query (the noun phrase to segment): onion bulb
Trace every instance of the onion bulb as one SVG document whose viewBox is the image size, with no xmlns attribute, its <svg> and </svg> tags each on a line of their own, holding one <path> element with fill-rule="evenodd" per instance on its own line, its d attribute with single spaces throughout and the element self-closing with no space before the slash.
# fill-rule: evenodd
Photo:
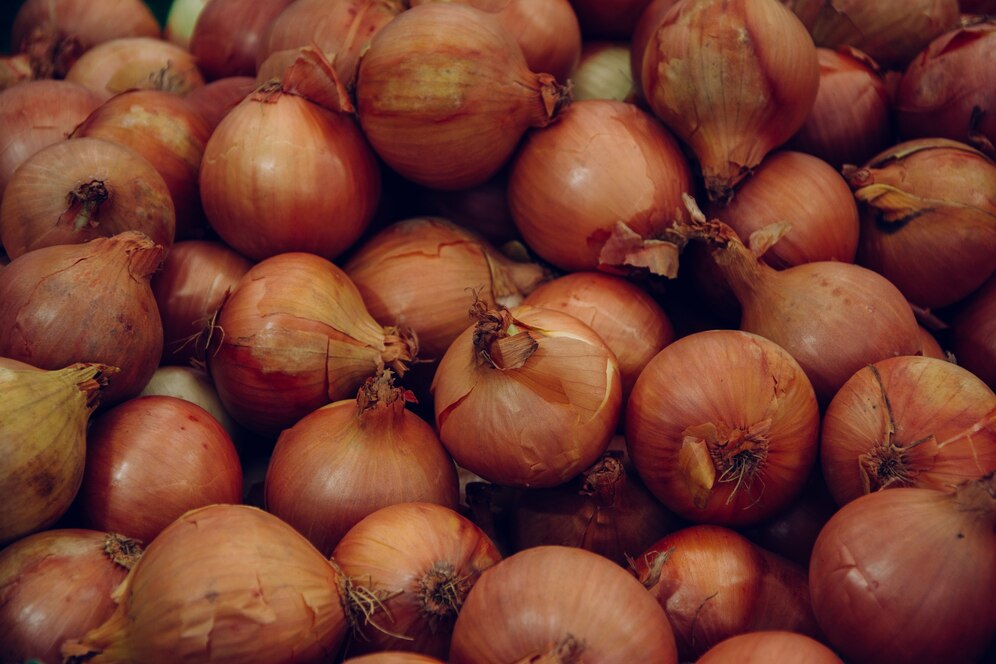
<svg viewBox="0 0 996 664">
<path fill-rule="evenodd" d="M 771 662 L 782 664 L 843 664 L 842 660 L 829 648 L 813 638 L 793 632 L 772 630 L 766 630 L 740 634 L 721 641 L 696 660 L 697 664 L 735 664 Z"/>
<path fill-rule="evenodd" d="M 90 89 L 106 100 L 119 93 L 134 89 L 166 91 L 183 97 L 204 84 L 204 79 L 197 65 L 196 59 L 186 50 L 168 41 L 147 37 L 118 38 L 102 43 L 83 54 L 66 74 L 66 79 L 80 84 Z"/>
</svg>

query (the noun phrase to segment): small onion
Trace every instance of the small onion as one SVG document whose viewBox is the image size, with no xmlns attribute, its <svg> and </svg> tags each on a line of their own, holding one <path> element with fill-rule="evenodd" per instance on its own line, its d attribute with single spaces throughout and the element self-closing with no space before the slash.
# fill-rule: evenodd
<svg viewBox="0 0 996 664">
<path fill-rule="evenodd" d="M 291 5 L 291 0 L 257 0 L 247 3 L 242 0 L 209 0 L 200 12 L 190 38 L 189 51 L 196 59 L 206 78 L 210 80 L 234 76 L 252 76 L 256 73 L 257 57 L 262 47 L 264 36 L 270 25 L 284 9 Z"/>
<path fill-rule="evenodd" d="M 951 325 L 951 348 L 959 364 L 972 372 L 988 384 L 990 388 L 996 390 L 996 275 L 961 305 Z"/>
<path fill-rule="evenodd" d="M 843 664 L 842 660 L 829 648 L 813 638 L 797 633 L 785 631 L 760 631 L 736 635 L 718 643 L 696 660 L 696 664 L 742 664 L 746 662 L 777 662 L 781 664 Z"/>
<path fill-rule="evenodd" d="M 119 93 L 132 89 L 154 89 L 173 93 L 182 97 L 205 83 L 194 57 L 186 50 L 168 41 L 147 37 L 117 38 L 99 45 L 83 54 L 66 74 L 66 79 L 80 84 L 94 91 L 105 100 Z"/>
</svg>

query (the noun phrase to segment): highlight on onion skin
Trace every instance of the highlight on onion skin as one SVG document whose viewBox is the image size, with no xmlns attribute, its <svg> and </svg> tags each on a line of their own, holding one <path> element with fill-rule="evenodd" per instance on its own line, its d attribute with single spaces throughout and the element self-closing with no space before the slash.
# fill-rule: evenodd
<svg viewBox="0 0 996 664">
<path fill-rule="evenodd" d="M 778 662 L 782 664 L 843 664 L 842 660 L 828 647 L 815 639 L 795 632 L 770 630 L 737 634 L 715 645 L 697 660 L 697 664 L 741 664 L 745 662 Z"/>
</svg>

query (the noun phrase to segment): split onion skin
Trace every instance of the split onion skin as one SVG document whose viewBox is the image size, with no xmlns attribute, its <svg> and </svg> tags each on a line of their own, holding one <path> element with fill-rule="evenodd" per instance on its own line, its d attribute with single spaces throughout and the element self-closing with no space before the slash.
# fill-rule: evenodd
<svg viewBox="0 0 996 664">
<path fill-rule="evenodd" d="M 801 634 L 785 631 L 760 631 L 746 633 L 731 637 L 716 645 L 696 660 L 697 664 L 766 664 L 772 662 L 783 664 L 843 664 L 842 660 L 827 646 L 812 638 Z"/>
</svg>

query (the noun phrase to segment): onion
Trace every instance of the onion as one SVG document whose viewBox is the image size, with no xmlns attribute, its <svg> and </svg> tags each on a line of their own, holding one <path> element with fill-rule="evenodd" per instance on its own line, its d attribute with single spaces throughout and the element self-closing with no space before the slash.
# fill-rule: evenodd
<svg viewBox="0 0 996 664">
<path fill-rule="evenodd" d="M 825 48 L 816 48 L 820 70 L 820 78 L 817 96 L 808 118 L 789 143 L 792 148 L 819 157 L 838 169 L 847 164 L 861 164 L 893 143 L 892 105 L 884 78 L 875 62 L 856 49 L 843 48 L 837 51 Z"/>
<path fill-rule="evenodd" d="M 961 306 L 951 325 L 951 348 L 959 364 L 972 372 L 988 384 L 990 388 L 996 390 L 996 276 L 994 276 Z"/>
<path fill-rule="evenodd" d="M 154 372 L 162 351 L 162 327 L 148 278 L 161 262 L 163 249 L 137 231 L 128 231 L 109 238 L 97 238 L 80 245 L 60 245 L 36 249 L 16 259 L 0 273 L 0 355 L 27 362 L 40 368 L 57 369 L 79 361 L 96 362 L 120 368 L 103 394 L 102 403 L 108 407 L 138 394 Z"/>
<path fill-rule="evenodd" d="M 60 646 L 65 639 L 78 637 L 105 621 L 116 608 L 110 594 L 122 581 L 141 553 L 141 548 L 136 542 L 115 534 L 79 529 L 56 529 L 28 536 L 0 551 L 0 644 L 0 658 L 6 662 L 39 661 L 62 662 Z"/>
<path fill-rule="evenodd" d="M 706 240 L 711 253 L 743 308 L 740 329 L 766 337 L 780 345 L 796 359 L 805 371 L 821 403 L 827 403 L 846 380 L 861 367 L 892 356 L 916 354 L 919 349 L 918 326 L 911 307 L 897 288 L 879 274 L 854 264 L 830 261 L 808 263 L 777 271 L 761 262 L 744 245 L 733 230 L 718 220 L 707 221 L 696 209 L 693 200 L 686 196 L 692 215 L 691 236 Z"/>
<path fill-rule="evenodd" d="M 189 50 L 190 40 L 197 21 L 208 0 L 172 0 L 166 19 L 163 34 L 163 38 L 181 47 Z"/>
<path fill-rule="evenodd" d="M 262 48 L 266 32 L 276 17 L 291 4 L 291 0 L 255 0 L 249 4 L 241 0 L 209 0 L 200 13 L 190 38 L 190 50 L 207 79 L 212 80 L 233 76 L 252 76 L 256 73 L 257 57 Z"/>
<path fill-rule="evenodd" d="M 706 0 L 699 2 L 681 2 L 663 17 L 647 44 L 640 70 L 641 87 L 652 110 L 696 153 L 710 200 L 729 200 L 733 186 L 757 166 L 768 152 L 786 142 L 804 123 L 816 98 L 819 81 L 819 69 L 814 43 L 799 20 L 776 0 Z"/>
<path fill-rule="evenodd" d="M 513 262 L 476 234 L 441 218 L 419 217 L 397 222 L 378 232 L 356 250 L 343 268 L 356 285 L 370 314 L 381 323 L 393 322 L 413 328 L 418 335 L 421 358 L 439 359 L 453 341 L 470 323 L 467 312 L 475 294 L 489 307 L 519 305 L 545 276 L 544 270 L 536 264 Z"/>
<path fill-rule="evenodd" d="M 347 651 L 399 650 L 412 651 L 445 659 L 448 653 L 453 625 L 466 597 L 481 573 L 502 560 L 498 550 L 484 532 L 470 521 L 450 509 L 435 504 L 411 502 L 381 508 L 361 520 L 348 531 L 335 548 L 332 557 L 341 571 L 354 584 L 348 599 L 358 637 L 347 647 Z"/>
<path fill-rule="evenodd" d="M 254 78 L 245 76 L 235 76 L 222 78 L 208 83 L 194 90 L 184 98 L 188 105 L 201 115 L 212 133 L 223 118 L 252 92 L 256 89 L 257 84 Z"/>
<path fill-rule="evenodd" d="M 508 196 L 515 223 L 529 247 L 546 260 L 566 271 L 605 269 L 619 272 L 643 267 L 655 274 L 674 276 L 677 265 L 677 248 L 670 235 L 681 193 L 691 188 L 691 171 L 678 143 L 653 117 L 628 103 L 604 100 L 578 101 L 566 110 L 556 124 L 528 136 L 513 162 L 510 174 Z"/>
<path fill-rule="evenodd" d="M 208 141 L 200 169 L 200 186 L 204 209 L 213 228 L 225 242 L 244 255 L 256 260 L 291 251 L 304 251 L 333 259 L 354 243 L 370 223 L 380 194 L 380 177 L 375 158 L 349 113 L 352 104 L 324 57 L 316 49 L 304 49 L 280 81 L 261 86 L 224 117 Z"/>
<path fill-rule="evenodd" d="M 194 510 L 177 519 L 150 544 L 115 595 L 118 607 L 110 619 L 84 636 L 63 646 L 63 655 L 105 661 L 236 661 L 248 664 L 275 664 L 332 660 L 338 651 L 347 628 L 337 589 L 343 580 L 330 563 L 291 527 L 264 511 L 242 505 L 215 505 Z"/>
<path fill-rule="evenodd" d="M 737 634 L 761 630 L 786 630 L 816 637 L 820 633 L 812 611 L 805 572 L 783 559 L 754 545 L 736 532 L 719 526 L 698 525 L 685 528 L 666 536 L 633 561 L 633 571 L 667 613 L 682 661 L 694 660 L 719 642 Z"/>
<path fill-rule="evenodd" d="M 202 361 L 204 348 L 197 346 L 203 331 L 209 326 L 228 293 L 252 266 L 252 262 L 222 243 L 209 241 L 191 240 L 174 245 L 159 271 L 152 277 L 151 284 L 163 325 L 164 335 L 162 363 L 184 365 L 195 359 Z"/>
<path fill-rule="evenodd" d="M 309 253 L 286 253 L 259 262 L 244 275 L 222 307 L 215 324 L 209 329 L 208 368 L 224 405 L 237 422 L 262 435 L 275 435 L 326 403 L 351 397 L 366 379 L 386 366 L 403 375 L 418 347 L 409 330 L 381 326 L 369 315 L 357 290 L 344 272 L 332 263 Z"/>
<path fill-rule="evenodd" d="M 782 664 L 844 664 L 833 651 L 818 641 L 804 635 L 786 631 L 759 631 L 733 636 L 717 644 L 697 660 L 697 664 L 741 664 L 745 662 L 778 662 Z"/>
<path fill-rule="evenodd" d="M 959 486 L 955 494 L 920 488 L 902 488 L 865 495 L 847 504 L 830 519 L 815 544 L 809 575 L 814 612 L 829 641 L 850 662 L 979 662 L 996 629 L 996 612 L 992 611 L 996 580 L 996 529 L 996 479 L 991 475 Z"/>
<path fill-rule="evenodd" d="M 101 44 L 84 53 L 66 74 L 66 79 L 80 84 L 94 91 L 105 100 L 119 93 L 132 89 L 151 89 L 160 90 L 183 96 L 205 83 L 194 57 L 186 50 L 168 41 L 149 37 L 117 38 Z"/>
<path fill-rule="evenodd" d="M 678 662 L 672 631 L 665 614 L 638 582 L 617 565 L 597 554 L 569 547 L 542 546 L 517 553 L 483 572 L 466 599 L 455 625 L 449 661 L 453 664 L 527 662 L 597 662 L 607 664 L 641 662 L 672 664 Z"/>
<path fill-rule="evenodd" d="M 816 460 L 819 418 L 814 392 L 800 365 L 781 347 L 757 335 L 733 330 L 716 330 L 689 335 L 669 345 L 654 357 L 640 375 L 627 404 L 625 426 L 628 447 L 635 468 L 651 492 L 670 510 L 694 522 L 739 525 L 755 524 L 786 508 L 799 494 Z"/>
<path fill-rule="evenodd" d="M 67 81 L 41 80 L 22 83 L 0 94 L 0 199 L 15 170 L 40 149 L 62 140 L 100 104 L 100 99 L 96 94 L 80 85 Z"/>
<path fill-rule="evenodd" d="M 444 664 L 441 660 L 421 654 L 401 651 L 385 651 L 351 658 L 344 660 L 344 664 Z"/>
<path fill-rule="evenodd" d="M 842 505 L 864 494 L 886 488 L 909 486 L 948 491 L 960 483 L 996 471 L 996 394 L 978 378 L 965 369 L 946 361 L 930 358 L 906 356 L 881 361 L 860 370 L 847 381 L 828 406 L 822 426 L 821 463 L 826 482 L 838 504 Z"/>
<path fill-rule="evenodd" d="M 61 141 L 40 150 L 26 160 L 11 178 L 0 204 L 0 238 L 8 255 L 13 259 L 42 247 L 83 243 L 99 237 L 109 237 L 125 231 L 140 232 L 167 250 L 172 244 L 175 232 L 175 210 L 167 184 L 151 163 L 130 147 L 100 138 L 87 137 Z"/>
<path fill-rule="evenodd" d="M 630 71 L 638 98 L 642 98 L 641 81 L 643 60 L 648 45 L 651 39 L 655 34 L 664 16 L 679 0 L 651 0 L 640 15 L 633 29 L 629 45 L 630 55 Z"/>
<path fill-rule="evenodd" d="M 528 306 L 488 311 L 478 300 L 471 312 L 477 320 L 453 342 L 439 364 L 432 385 L 436 426 L 440 439 L 458 464 L 491 482 L 524 487 L 551 487 L 565 482 L 591 465 L 605 450 L 616 427 L 621 405 L 620 375 L 615 356 L 593 330 L 579 320 L 561 312 Z"/>
<path fill-rule="evenodd" d="M 845 169 L 845 174 L 861 206 L 862 231 L 858 254 L 858 262 L 884 275 L 914 304 L 927 308 L 941 307 L 961 300 L 984 283 L 996 268 L 996 162 L 966 145 L 944 139 L 920 139 L 899 144 L 876 156 L 862 168 Z"/>
<path fill-rule="evenodd" d="M 573 85 L 573 98 L 578 101 L 590 99 L 608 99 L 620 101 L 630 101 L 635 93 L 635 87 L 629 63 L 630 55 L 629 43 L 611 42 L 589 42 L 583 45 L 579 63 L 570 75 Z"/>
<path fill-rule="evenodd" d="M 608 4 L 602 0 L 570 0 L 581 24 L 583 33 L 586 39 L 595 38 L 626 39 L 631 35 L 639 17 L 646 7 L 651 4 L 651 0 L 616 0 Z"/>
<path fill-rule="evenodd" d="M 176 224 L 175 239 L 186 239 L 198 234 L 205 224 L 198 187 L 198 172 L 204 149 L 211 132 L 199 114 L 177 96 L 160 90 L 137 90 L 122 93 L 107 101 L 75 129 L 73 136 L 102 138 L 130 147 L 147 160 L 164 179 L 174 205 Z"/>
<path fill-rule="evenodd" d="M 240 443 L 246 432 L 238 426 L 224 408 L 208 375 L 202 370 L 191 367 L 169 366 L 159 366 L 139 396 L 149 396 L 158 395 L 176 397 L 198 405 L 209 413 L 225 430 L 236 444 Z"/>
<path fill-rule="evenodd" d="M 649 293 L 634 283 L 613 275 L 594 272 L 578 272 L 565 275 L 541 285 L 526 297 L 524 304 L 565 312 L 579 319 L 597 333 L 616 356 L 620 369 L 623 398 L 627 398 L 640 372 L 657 353 L 675 339 L 675 332 L 665 312 Z"/>
<path fill-rule="evenodd" d="M 379 31 L 361 61 L 356 86 L 358 116 L 370 143 L 386 164 L 406 178 L 433 188 L 462 189 L 486 182 L 508 160 L 527 128 L 547 126 L 569 99 L 569 92 L 550 75 L 530 72 L 516 40 L 490 14 L 466 5 L 434 2 L 405 11 Z"/>
<path fill-rule="evenodd" d="M 108 376 L 116 372 L 116 368 L 95 364 L 75 364 L 59 370 L 41 371 L 31 366 L 21 367 L 4 358 L 0 367 L 0 384 L 4 397 L 0 405 L 0 448 L 5 452 L 0 458 L 0 489 L 4 498 L 4 509 L 0 514 L 0 547 L 31 532 L 51 526 L 70 507 L 82 480 L 84 466 L 86 428 L 89 417 L 99 404 L 100 390 L 106 386 Z"/>
</svg>

